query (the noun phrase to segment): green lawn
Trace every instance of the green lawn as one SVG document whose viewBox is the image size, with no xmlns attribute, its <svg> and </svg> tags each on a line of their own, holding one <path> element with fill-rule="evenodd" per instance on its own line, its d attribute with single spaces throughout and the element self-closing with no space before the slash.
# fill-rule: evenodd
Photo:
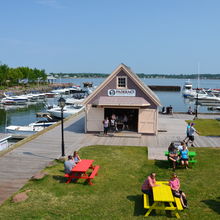
<svg viewBox="0 0 220 220">
<path fill-rule="evenodd" d="M 187 120 L 187 122 L 192 122 L 196 124 L 194 126 L 196 129 L 200 134 L 200 135 L 205 136 L 220 136 L 220 120 L 210 119 L 200 119 L 196 120 L 192 120 L 194 121 Z"/>
<path fill-rule="evenodd" d="M 148 174 L 154 170 L 157 174 L 157 180 L 168 180 L 171 174 L 166 161 L 151 161 L 147 160 L 147 148 L 141 147 L 96 146 L 84 147 L 79 151 L 81 158 L 90 159 L 95 159 L 95 163 L 101 166 L 98 176 L 94 180 L 95 185 L 90 186 L 84 183 L 84 179 L 76 183 L 65 184 L 63 176 L 63 164 L 59 162 L 53 167 L 45 169 L 50 174 L 42 180 L 29 181 L 21 191 L 30 189 L 28 201 L 13 204 L 9 198 L 0 208 L 0 219 L 68 219 L 97 220 L 110 219 L 114 220 L 145 219 L 143 216 L 146 211 L 143 208 L 141 188 L 142 183 Z M 220 212 L 220 195 L 219 191 L 220 187 L 220 173 L 219 169 L 220 165 L 220 149 L 214 148 L 193 148 L 197 153 L 197 158 L 198 162 L 194 168 L 188 170 L 182 169 L 176 170 L 182 184 L 182 190 L 187 194 L 190 208 L 180 213 L 182 219 L 186 219 L 195 220 L 199 219 L 204 220 L 218 220 Z M 168 219 L 166 215 L 157 216 L 153 214 L 146 219 Z"/>
</svg>

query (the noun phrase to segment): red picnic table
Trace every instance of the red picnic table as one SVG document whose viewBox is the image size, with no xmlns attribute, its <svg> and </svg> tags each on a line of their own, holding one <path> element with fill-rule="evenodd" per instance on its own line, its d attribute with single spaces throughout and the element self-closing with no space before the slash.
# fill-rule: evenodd
<svg viewBox="0 0 220 220">
<path fill-rule="evenodd" d="M 76 182 L 79 179 L 86 179 L 90 185 L 94 184 L 90 180 L 92 179 L 97 175 L 98 175 L 99 166 L 98 165 L 94 166 L 93 165 L 94 160 L 90 160 L 84 159 L 77 163 L 76 165 L 72 170 L 70 174 L 65 174 L 65 178 L 66 176 L 68 179 L 66 183 L 70 183 L 72 179 L 76 179 Z M 90 170 L 92 170 L 92 173 L 90 174 L 87 172 Z"/>
</svg>

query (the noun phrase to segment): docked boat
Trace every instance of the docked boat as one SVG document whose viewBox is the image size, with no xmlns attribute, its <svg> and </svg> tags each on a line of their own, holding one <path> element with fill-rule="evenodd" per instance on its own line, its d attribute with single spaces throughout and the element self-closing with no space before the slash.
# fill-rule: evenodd
<svg viewBox="0 0 220 220">
<path fill-rule="evenodd" d="M 85 98 L 78 98 L 80 99 L 76 98 L 67 98 L 65 103 L 67 104 L 65 105 L 69 105 L 80 104 L 84 101 Z"/>
<path fill-rule="evenodd" d="M 33 126 L 27 125 L 29 126 L 23 126 L 11 125 L 6 127 L 6 131 L 13 134 L 26 135 L 30 135 L 38 132 L 44 129 L 45 128 L 40 126 L 38 127 Z"/>
<path fill-rule="evenodd" d="M 194 97 L 192 98 L 197 99 L 198 99 L 199 102 L 212 103 L 212 102 L 215 103 L 217 102 L 218 104 L 220 101 L 220 97 L 218 97 L 211 93 L 207 94 L 204 90 L 202 94 L 200 93 L 199 93 Z"/>
<path fill-rule="evenodd" d="M 82 105 L 66 105 L 63 109 L 63 118 L 65 118 L 69 116 L 77 113 L 84 109 L 84 106 Z M 51 115 L 52 116 L 57 118 L 61 118 L 61 108 L 57 106 L 47 110 Z"/>
<path fill-rule="evenodd" d="M 220 111 L 220 106 L 211 106 L 213 107 L 208 107 L 208 110 L 215 111 L 216 110 Z"/>
<path fill-rule="evenodd" d="M 182 93 L 183 97 L 187 98 L 194 97 L 196 94 L 196 90 L 195 90 L 192 88 L 192 84 L 190 80 L 189 80 L 187 81 L 186 81 L 182 89 Z"/>
<path fill-rule="evenodd" d="M 56 123 L 56 121 L 52 121 L 43 120 L 35 122 L 34 123 L 30 123 L 30 124 L 26 126 L 12 125 L 6 127 L 6 131 L 9 133 L 17 134 L 22 135 L 30 135 L 38 132 L 51 125 Z"/>
<path fill-rule="evenodd" d="M 5 149 L 9 147 L 8 140 L 10 137 L 11 139 L 11 135 L 5 134 L 0 134 L 0 151 Z"/>
<path fill-rule="evenodd" d="M 2 99 L 0 103 L 4 105 L 17 105 L 21 104 L 23 105 L 27 103 L 28 102 L 28 98 L 23 97 L 19 96 L 14 96 L 8 97 L 10 96 L 7 96 L 3 98 Z"/>
</svg>

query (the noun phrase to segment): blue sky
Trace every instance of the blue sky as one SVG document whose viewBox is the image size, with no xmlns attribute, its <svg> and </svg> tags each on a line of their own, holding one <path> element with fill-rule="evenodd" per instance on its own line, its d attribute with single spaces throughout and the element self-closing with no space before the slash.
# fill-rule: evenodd
<svg viewBox="0 0 220 220">
<path fill-rule="evenodd" d="M 220 48 L 220 0 L 79 0 L 0 0 L 1 11 L 0 16 L 0 62 L 9 65 L 10 67 L 25 66 L 32 68 L 45 69 L 47 73 L 54 72 L 97 72 L 110 73 L 121 63 L 128 65 L 135 73 L 149 73 L 186 74 L 197 73 L 197 67 L 200 62 L 200 73 L 220 73 L 220 64 L 219 60 Z"/>
</svg>

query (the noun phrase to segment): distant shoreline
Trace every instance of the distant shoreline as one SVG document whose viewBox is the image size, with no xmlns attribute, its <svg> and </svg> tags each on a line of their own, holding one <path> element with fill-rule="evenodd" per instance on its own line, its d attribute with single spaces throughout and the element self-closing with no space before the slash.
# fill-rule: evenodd
<svg viewBox="0 0 220 220">
<path fill-rule="evenodd" d="M 109 74 L 95 73 L 61 73 L 59 74 L 53 73 L 50 74 L 57 79 L 62 78 L 84 78 L 106 78 L 110 75 Z M 149 78 L 168 79 L 186 79 L 184 80 L 191 79 L 198 79 L 198 75 L 197 74 L 193 74 L 185 75 L 187 74 L 175 75 L 168 75 L 162 74 L 164 75 L 158 74 L 147 74 L 137 73 L 137 75 L 139 78 L 143 78 L 145 79 Z M 199 79 L 204 80 L 208 79 L 213 80 L 220 80 L 220 74 L 200 74 Z"/>
</svg>

